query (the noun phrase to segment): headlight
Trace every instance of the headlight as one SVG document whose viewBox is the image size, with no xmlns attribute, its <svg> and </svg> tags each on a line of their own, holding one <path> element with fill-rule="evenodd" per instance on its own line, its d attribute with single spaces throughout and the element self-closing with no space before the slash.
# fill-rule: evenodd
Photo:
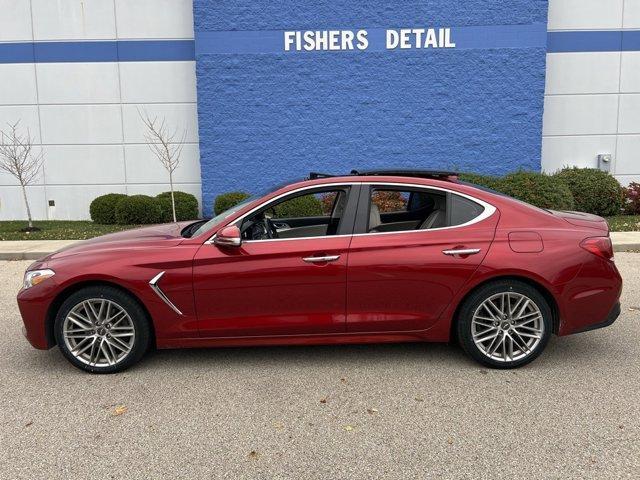
<svg viewBox="0 0 640 480">
<path fill-rule="evenodd" d="M 30 271 L 25 272 L 23 286 L 24 289 L 27 289 L 38 284 L 51 277 L 56 274 L 53 270 L 47 269 L 40 270 L 36 270 Z"/>
</svg>

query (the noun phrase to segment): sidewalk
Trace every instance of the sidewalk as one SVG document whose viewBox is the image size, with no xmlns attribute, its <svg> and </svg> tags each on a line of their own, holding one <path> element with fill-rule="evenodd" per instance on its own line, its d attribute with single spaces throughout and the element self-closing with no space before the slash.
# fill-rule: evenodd
<svg viewBox="0 0 640 480">
<path fill-rule="evenodd" d="M 35 260 L 74 243 L 78 241 L 74 240 L 27 240 L 25 241 L 0 241 L 0 260 Z M 614 251 L 619 252 L 640 250 L 640 232 L 612 232 L 611 236 L 613 243 Z"/>
<path fill-rule="evenodd" d="M 640 232 L 611 232 L 611 236 L 615 253 L 616 252 L 633 251 L 640 251 Z"/>
</svg>

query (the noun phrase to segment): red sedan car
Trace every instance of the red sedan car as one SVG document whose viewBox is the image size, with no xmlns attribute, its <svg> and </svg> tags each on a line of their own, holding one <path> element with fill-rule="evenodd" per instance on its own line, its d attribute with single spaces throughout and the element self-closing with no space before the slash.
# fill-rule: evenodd
<svg viewBox="0 0 640 480">
<path fill-rule="evenodd" d="M 156 226 L 112 234 L 79 243 L 41 259 L 28 268 L 18 299 L 26 337 L 35 348 L 48 349 L 55 345 L 74 366 L 95 373 L 117 372 L 137 362 L 152 345 L 158 348 L 426 341 L 447 342 L 456 339 L 472 358 L 492 368 L 514 368 L 530 362 L 543 351 L 552 333 L 562 336 L 611 325 L 620 313 L 621 278 L 615 266 L 606 220 L 584 213 L 547 211 L 458 180 L 453 172 L 371 171 L 336 177 L 314 174 L 307 181 L 291 184 L 258 198 L 252 198 L 207 221 Z"/>
</svg>

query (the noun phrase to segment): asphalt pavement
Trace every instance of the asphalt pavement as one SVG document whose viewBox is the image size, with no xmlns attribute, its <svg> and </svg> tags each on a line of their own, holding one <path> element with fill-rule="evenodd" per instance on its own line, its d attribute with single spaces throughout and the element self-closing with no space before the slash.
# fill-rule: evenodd
<svg viewBox="0 0 640 480">
<path fill-rule="evenodd" d="M 490 371 L 470 361 L 455 345 L 423 344 L 215 349 L 152 352 L 137 366 L 120 375 L 98 376 L 86 374 L 70 366 L 55 349 L 40 352 L 31 348 L 20 332 L 21 323 L 15 299 L 27 261 L 0 263 L 0 478 L 100 478 L 107 479 L 190 478 L 289 478 L 293 479 L 456 478 L 638 478 L 640 463 L 640 254 L 618 253 L 615 258 L 625 280 L 622 317 L 610 328 L 552 340 L 544 354 L 531 365 L 514 371 Z"/>
</svg>

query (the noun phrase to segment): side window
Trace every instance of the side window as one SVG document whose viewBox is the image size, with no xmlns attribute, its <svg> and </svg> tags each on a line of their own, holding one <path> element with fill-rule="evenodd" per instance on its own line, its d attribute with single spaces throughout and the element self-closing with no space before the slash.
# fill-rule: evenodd
<svg viewBox="0 0 640 480">
<path fill-rule="evenodd" d="M 405 192 L 390 190 L 375 190 L 371 199 L 372 203 L 376 205 L 380 213 L 401 212 L 406 212 L 409 205 L 410 192 Z"/>
<path fill-rule="evenodd" d="M 367 231 L 371 233 L 380 232 L 390 232 L 437 228 L 447 226 L 446 193 L 421 189 L 405 190 L 378 188 L 372 189 L 369 205 L 369 219 Z"/>
<path fill-rule="evenodd" d="M 282 199 L 276 203 L 269 205 L 244 219 L 241 226 L 241 232 L 244 240 L 286 239 L 324 236 L 337 234 L 346 204 L 348 188 L 344 189 L 335 189 L 305 194 L 293 194 Z"/>
<path fill-rule="evenodd" d="M 470 221 L 481 215 L 485 208 L 473 201 L 455 194 L 451 194 L 451 203 L 450 207 L 451 209 L 450 226 L 462 225 Z"/>
</svg>

